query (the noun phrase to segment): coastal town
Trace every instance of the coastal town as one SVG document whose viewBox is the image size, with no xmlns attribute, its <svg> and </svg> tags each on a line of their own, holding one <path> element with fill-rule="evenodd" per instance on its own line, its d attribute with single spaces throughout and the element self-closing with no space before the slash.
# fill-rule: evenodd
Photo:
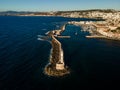
<svg viewBox="0 0 120 90">
<path fill-rule="evenodd" d="M 91 18 L 96 19 L 101 21 L 78 21 L 80 22 L 73 21 L 68 23 L 71 24 L 78 25 L 80 26 L 84 28 L 84 27 L 88 27 L 89 28 L 85 28 L 84 31 L 88 31 L 93 34 L 90 35 L 92 36 L 85 36 L 88 38 L 105 38 L 115 40 L 120 40 L 120 11 L 112 10 L 87 10 L 83 11 L 73 11 L 63 12 L 59 12 L 59 15 L 66 17 L 79 18 Z M 102 19 L 104 20 L 101 20 Z"/>
<path fill-rule="evenodd" d="M 88 26 L 90 28 L 88 29 L 87 30 L 91 33 L 92 31 L 92 34 L 95 32 L 98 33 L 96 36 L 95 33 L 93 37 L 93 34 L 92 36 L 86 36 L 90 38 L 92 37 L 97 38 L 95 37 L 99 38 L 97 37 L 101 38 L 105 38 L 117 40 L 120 40 L 120 13 L 119 11 L 111 10 L 88 10 L 90 11 L 74 12 L 76 11 L 72 12 L 65 12 L 61 14 L 62 16 L 66 17 L 81 18 L 89 18 L 100 19 L 104 19 L 101 21 L 82 21 L 78 22 L 74 21 L 73 22 L 69 22 L 69 24 L 79 25 L 82 26 L 86 26 L 84 27 Z M 90 29 L 91 25 L 92 26 L 95 27 Z M 99 34 L 99 36 L 97 35 Z"/>
<path fill-rule="evenodd" d="M 48 12 L 15 12 L 11 11 L 7 12 L 0 12 L 0 15 L 5 16 L 59 16 L 63 17 L 78 18 L 88 18 L 100 20 L 95 22 L 91 21 L 86 21 L 88 22 L 84 21 L 86 22 L 82 21 L 76 22 L 77 21 L 71 22 L 71 24 L 75 24 L 79 25 L 84 24 L 87 26 L 94 26 L 96 28 L 96 32 L 102 35 L 100 37 L 108 38 L 111 39 L 120 40 L 120 11 L 115 10 L 111 9 L 104 9 L 106 10 L 102 9 L 104 10 L 98 9 L 94 9 L 96 10 L 88 10 L 72 11 L 56 11 L 52 12 L 54 11 Z M 94 30 L 92 29 L 87 31 L 93 32 L 91 30 Z M 60 32 L 58 31 L 54 31 L 58 33 Z M 96 36 L 91 36 L 94 37 Z"/>
</svg>

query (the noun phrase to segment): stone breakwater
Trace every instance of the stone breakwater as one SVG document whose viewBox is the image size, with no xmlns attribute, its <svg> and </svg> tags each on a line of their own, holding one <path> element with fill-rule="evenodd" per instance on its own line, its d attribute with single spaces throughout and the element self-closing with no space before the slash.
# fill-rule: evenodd
<svg viewBox="0 0 120 90">
<path fill-rule="evenodd" d="M 51 31 L 46 34 L 52 38 L 51 43 L 52 47 L 51 51 L 50 56 L 49 64 L 45 66 L 44 72 L 46 75 L 60 77 L 58 76 L 63 76 L 70 73 L 70 71 L 66 65 L 65 67 L 64 59 L 64 55 L 61 43 L 56 39 L 57 35 L 61 35 L 61 33 L 65 30 L 65 26 L 67 25 L 65 25 L 60 29 L 62 30 L 57 30 L 59 31 L 55 30 Z"/>
</svg>

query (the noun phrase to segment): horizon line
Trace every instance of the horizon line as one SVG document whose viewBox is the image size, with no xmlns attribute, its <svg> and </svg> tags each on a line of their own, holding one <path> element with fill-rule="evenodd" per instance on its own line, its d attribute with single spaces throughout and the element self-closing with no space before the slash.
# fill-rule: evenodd
<svg viewBox="0 0 120 90">
<path fill-rule="evenodd" d="M 74 10 L 76 9 L 70 10 L 52 10 L 46 11 L 34 10 L 0 10 L 0 12 L 15 11 L 18 12 L 53 12 L 66 11 L 78 11 L 91 10 L 111 10 L 120 11 L 120 9 L 107 8 L 101 8 L 103 9 L 99 8 L 97 9 L 78 9 Z"/>
</svg>

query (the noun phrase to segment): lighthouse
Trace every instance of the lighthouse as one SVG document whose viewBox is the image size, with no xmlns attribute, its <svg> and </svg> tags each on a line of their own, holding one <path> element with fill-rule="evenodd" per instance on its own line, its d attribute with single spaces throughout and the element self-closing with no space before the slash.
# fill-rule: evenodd
<svg viewBox="0 0 120 90">
<path fill-rule="evenodd" d="M 56 70 L 64 70 L 65 69 L 64 66 L 64 62 L 63 58 L 64 58 L 63 54 L 63 50 L 61 48 L 60 53 L 59 61 L 56 63 Z"/>
</svg>

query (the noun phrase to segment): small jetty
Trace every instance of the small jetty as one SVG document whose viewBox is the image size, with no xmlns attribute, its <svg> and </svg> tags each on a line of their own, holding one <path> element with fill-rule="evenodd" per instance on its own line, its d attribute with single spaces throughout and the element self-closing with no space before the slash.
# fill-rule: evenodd
<svg viewBox="0 0 120 90">
<path fill-rule="evenodd" d="M 69 36 L 56 36 L 59 38 L 72 38 Z"/>
<path fill-rule="evenodd" d="M 86 36 L 86 38 L 106 38 L 106 36 L 103 36 L 94 35 L 90 36 Z"/>
</svg>

